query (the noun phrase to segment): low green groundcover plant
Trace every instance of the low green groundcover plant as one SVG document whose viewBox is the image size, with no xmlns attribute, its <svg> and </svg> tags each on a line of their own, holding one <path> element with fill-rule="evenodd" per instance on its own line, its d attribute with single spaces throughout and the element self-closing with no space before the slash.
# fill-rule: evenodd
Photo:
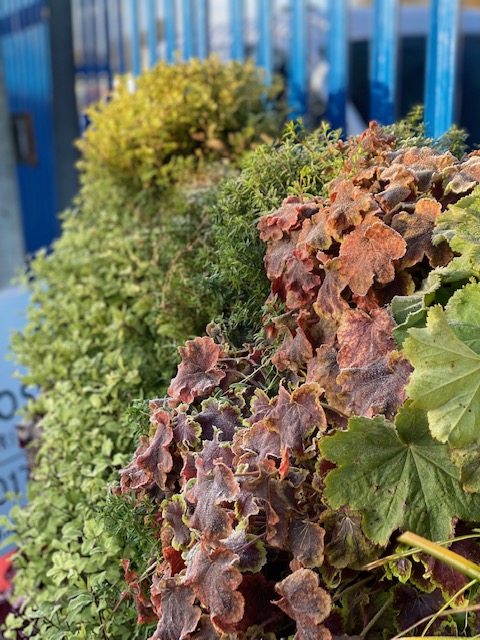
<svg viewBox="0 0 480 640">
<path fill-rule="evenodd" d="M 390 638 L 423 631 L 431 636 L 476 637 L 480 632 L 480 585 L 435 558 L 397 546 L 397 532 L 407 530 L 434 541 L 451 542 L 452 550 L 477 563 L 480 559 L 479 532 L 473 527 L 480 522 L 480 393 L 480 155 L 475 152 L 458 160 L 452 153 L 420 145 L 399 147 L 394 135 L 373 125 L 359 138 L 342 143 L 344 169 L 321 193 L 289 195 L 279 208 L 258 220 L 259 237 L 266 245 L 265 268 L 271 287 L 263 318 L 264 330 L 241 348 L 230 344 L 217 324 L 179 349 L 181 362 L 165 397 L 150 401 L 149 413 L 138 408 L 143 435 L 132 462 L 120 472 L 119 500 L 130 507 L 128 527 L 136 515 L 148 529 L 137 528 L 139 551 L 123 561 L 127 586 L 121 600 L 132 599 L 151 640 L 268 639 Z"/>
</svg>

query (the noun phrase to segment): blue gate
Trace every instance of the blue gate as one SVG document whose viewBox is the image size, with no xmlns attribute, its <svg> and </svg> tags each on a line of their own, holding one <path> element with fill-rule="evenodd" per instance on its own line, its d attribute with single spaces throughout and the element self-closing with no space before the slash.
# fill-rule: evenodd
<svg viewBox="0 0 480 640">
<path fill-rule="evenodd" d="M 29 0 L 17 1 L 5 0 L 0 5 L 0 38 L 7 92 L 19 156 L 17 164 L 26 248 L 29 252 L 48 244 L 58 231 L 56 212 L 54 156 L 53 144 L 52 95 L 48 16 L 44 0 Z"/>
<path fill-rule="evenodd" d="M 370 96 L 369 116 L 387 124 L 396 119 L 398 95 L 400 9 L 405 10 L 400 0 L 372 0 L 372 10 L 360 8 L 353 0 L 176 0 L 3 0 L 0 4 L 0 39 L 11 109 L 18 140 L 25 149 L 18 166 L 27 250 L 31 251 L 50 242 L 58 230 L 56 212 L 67 204 L 69 198 L 58 195 L 68 180 L 59 177 L 59 169 L 73 164 L 72 156 L 67 157 L 76 133 L 64 134 L 63 151 L 59 151 L 56 130 L 66 110 L 55 102 L 63 100 L 67 76 L 64 70 L 62 86 L 55 87 L 55 65 L 72 53 L 72 42 L 65 41 L 55 49 L 51 49 L 52 41 L 66 25 L 53 27 L 55 16 L 71 6 L 75 65 L 70 74 L 76 78 L 76 103 L 80 115 L 90 102 L 105 98 L 117 73 L 131 72 L 134 77 L 160 59 L 172 62 L 177 54 L 182 58 L 204 57 L 215 51 L 222 59 L 242 60 L 252 56 L 265 71 L 268 79 L 275 70 L 285 75 L 292 117 L 306 114 L 319 96 L 326 105 L 326 117 L 334 127 L 346 128 L 348 101 L 352 39 L 360 16 L 367 11 L 369 18 L 369 80 L 362 92 Z M 428 134 L 438 137 L 455 121 L 456 77 L 460 7 L 460 0 L 430 0 L 429 10 L 421 9 L 427 18 L 423 37 L 428 39 L 426 56 L 425 117 Z"/>
</svg>

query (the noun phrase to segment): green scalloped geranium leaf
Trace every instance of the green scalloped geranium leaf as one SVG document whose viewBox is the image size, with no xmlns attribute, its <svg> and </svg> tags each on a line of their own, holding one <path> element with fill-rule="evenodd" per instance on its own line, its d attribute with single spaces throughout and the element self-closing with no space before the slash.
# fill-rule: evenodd
<svg viewBox="0 0 480 640">
<path fill-rule="evenodd" d="M 480 283 L 467 285 L 452 296 L 444 312 L 440 307 L 433 307 L 428 312 L 426 328 L 409 330 L 409 337 L 404 344 L 404 351 L 414 368 L 407 390 L 407 394 L 417 406 L 427 411 L 431 434 L 442 442 L 448 442 L 453 447 L 465 447 L 480 439 L 480 327 L 479 323 L 480 309 Z"/>
<path fill-rule="evenodd" d="M 423 411 L 408 403 L 398 413 L 395 426 L 381 415 L 372 419 L 360 417 L 350 419 L 347 431 L 323 437 L 320 446 L 321 454 L 339 467 L 326 474 L 324 495 L 333 510 L 347 505 L 362 512 L 364 529 L 367 536 L 376 543 L 386 545 L 392 533 L 398 529 L 412 531 L 431 540 L 449 539 L 453 531 L 453 524 L 456 517 L 469 521 L 480 521 L 480 495 L 464 493 L 459 478 L 459 471 L 450 459 L 448 446 L 435 441 L 430 435 L 426 416 Z"/>
<path fill-rule="evenodd" d="M 450 271 L 460 269 L 472 269 L 477 275 L 480 270 L 480 187 L 477 187 L 471 194 L 463 198 L 449 208 L 437 218 L 432 238 L 435 245 L 447 240 L 452 250 L 462 255 L 455 258 L 447 267 Z"/>
</svg>

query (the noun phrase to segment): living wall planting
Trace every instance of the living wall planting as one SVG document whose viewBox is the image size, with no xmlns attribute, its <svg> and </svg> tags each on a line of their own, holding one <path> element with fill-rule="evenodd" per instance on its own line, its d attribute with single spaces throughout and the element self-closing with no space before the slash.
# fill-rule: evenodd
<svg viewBox="0 0 480 640">
<path fill-rule="evenodd" d="M 149 549 L 147 565 L 140 553 L 125 559 L 126 598 L 131 597 L 152 639 L 209 638 L 292 638 L 296 640 L 341 637 L 389 638 L 419 629 L 431 635 L 472 637 L 479 633 L 478 584 L 429 556 L 405 552 L 395 544 L 397 532 L 409 530 L 435 541 L 455 540 L 451 547 L 474 562 L 480 560 L 477 525 L 480 521 L 479 460 L 480 264 L 479 260 L 480 156 L 476 151 L 459 159 L 449 151 L 407 136 L 405 142 L 374 124 L 359 138 L 331 143 L 343 167 L 324 189 L 292 193 L 275 212 L 265 211 L 258 221 L 258 233 L 266 246 L 265 267 L 271 290 L 263 310 L 263 331 L 242 348 L 231 344 L 216 324 L 208 325 L 207 334 L 180 346 L 181 363 L 165 397 L 152 400 L 142 423 L 143 435 L 133 460 L 123 469 L 117 494 L 122 494 L 131 514 L 151 526 L 143 539 Z M 468 607 L 463 615 L 440 608 Z"/>
<path fill-rule="evenodd" d="M 213 59 L 169 66 L 162 65 L 137 80 L 137 90 L 132 93 L 123 81 L 107 103 L 91 108 L 91 127 L 82 143 L 81 173 L 82 187 L 73 210 L 63 214 L 63 232 L 50 253 L 41 252 L 32 260 L 28 277 L 31 299 L 28 327 L 12 341 L 19 360 L 29 371 L 24 381 L 39 386 L 39 398 L 29 406 L 28 415 L 42 431 L 34 446 L 38 449 L 30 483 L 28 507 L 13 512 L 13 528 L 19 551 L 15 559 L 16 572 L 11 600 L 17 611 L 8 617 L 6 637 L 40 637 L 44 640 L 84 638 L 142 638 L 148 635 L 135 625 L 135 617 L 128 605 L 115 608 L 124 583 L 120 558 L 136 553 L 129 535 L 116 537 L 106 529 L 104 511 L 109 485 L 135 449 L 135 433 L 125 412 L 132 400 L 163 393 L 178 361 L 176 343 L 200 333 L 211 316 L 222 314 L 219 295 L 198 292 L 192 262 L 196 251 L 202 245 L 216 183 L 234 170 L 244 152 L 280 128 L 281 112 L 266 108 L 270 94 L 252 65 L 222 64 Z"/>
</svg>

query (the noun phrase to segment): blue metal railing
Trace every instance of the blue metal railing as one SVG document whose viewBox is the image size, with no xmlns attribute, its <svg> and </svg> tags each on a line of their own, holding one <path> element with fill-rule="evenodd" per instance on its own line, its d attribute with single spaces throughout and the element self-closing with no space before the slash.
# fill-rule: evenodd
<svg viewBox="0 0 480 640">
<path fill-rule="evenodd" d="M 110 60 L 99 61 L 92 39 L 95 32 L 93 6 L 100 1 L 112 7 L 105 17 L 107 48 L 116 61 L 114 72 L 130 71 L 136 76 L 142 71 L 142 64 L 154 65 L 160 58 L 172 63 L 178 53 L 184 60 L 194 57 L 204 58 L 212 51 L 217 51 L 226 59 L 242 60 L 253 55 L 258 65 L 265 69 L 267 82 L 279 68 L 286 76 L 287 92 L 292 118 L 307 113 L 309 104 L 309 86 L 312 67 L 310 39 L 314 36 L 328 66 L 327 81 L 327 117 L 333 126 L 345 128 L 349 89 L 349 33 L 352 11 L 348 0 L 317 0 L 317 13 L 323 14 L 323 26 L 314 28 L 311 23 L 312 4 L 306 0 L 284 0 L 281 12 L 277 0 L 257 0 L 253 5 L 243 0 L 129 0 L 72 0 L 84 30 L 84 42 L 76 45 L 85 48 L 84 57 L 94 72 L 111 66 Z M 428 132 L 436 137 L 448 129 L 455 119 L 456 58 L 458 49 L 458 25 L 460 0 L 431 0 L 428 29 L 427 66 L 425 94 L 425 118 Z M 372 26 L 370 38 L 370 117 L 386 124 L 393 122 L 397 115 L 398 92 L 397 87 L 400 0 L 372 0 Z M 223 41 L 217 46 L 213 24 L 221 13 L 223 21 Z M 144 33 L 140 33 L 139 12 L 146 17 Z M 117 42 L 108 42 L 112 36 Z"/>
</svg>

